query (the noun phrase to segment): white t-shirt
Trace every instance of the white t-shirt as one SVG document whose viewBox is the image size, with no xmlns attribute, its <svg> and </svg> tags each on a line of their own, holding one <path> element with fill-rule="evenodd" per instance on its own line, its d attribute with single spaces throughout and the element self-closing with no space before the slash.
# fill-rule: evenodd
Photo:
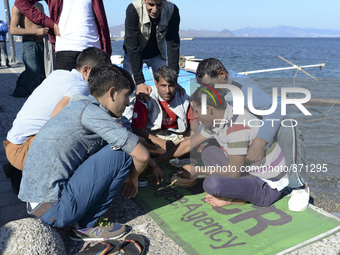
<svg viewBox="0 0 340 255">
<path fill-rule="evenodd" d="M 56 52 L 61 51 L 81 51 L 89 47 L 94 47 L 101 48 L 99 36 L 94 13 L 92 5 L 92 0 L 63 0 L 63 6 L 58 26 L 61 36 L 56 36 Z"/>
<path fill-rule="evenodd" d="M 89 95 L 88 84 L 84 79 L 81 73 L 74 69 L 71 72 L 66 70 L 58 70 L 54 71 L 44 80 L 42 84 L 37 87 L 29 97 L 17 115 L 13 123 L 13 126 L 7 135 L 7 140 L 14 144 L 21 144 L 26 141 L 27 138 L 38 133 L 38 132 L 42 127 L 51 117 L 53 110 L 61 99 L 65 96 L 71 97 L 76 94 Z"/>
</svg>

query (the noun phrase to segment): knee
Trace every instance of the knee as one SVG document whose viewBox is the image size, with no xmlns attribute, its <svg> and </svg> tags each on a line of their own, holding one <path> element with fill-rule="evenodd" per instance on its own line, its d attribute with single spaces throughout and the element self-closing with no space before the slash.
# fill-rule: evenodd
<svg viewBox="0 0 340 255">
<path fill-rule="evenodd" d="M 219 176 L 213 175 L 211 175 L 204 180 L 203 184 L 203 188 L 205 192 L 212 195 L 216 194 L 221 187 L 221 179 L 217 177 Z"/>
</svg>

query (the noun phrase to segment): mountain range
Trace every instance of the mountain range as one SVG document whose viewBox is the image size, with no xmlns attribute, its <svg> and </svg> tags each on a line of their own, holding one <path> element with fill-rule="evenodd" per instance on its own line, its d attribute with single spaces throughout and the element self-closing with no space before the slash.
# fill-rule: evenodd
<svg viewBox="0 0 340 255">
<path fill-rule="evenodd" d="M 340 37 L 340 31 L 325 29 L 303 28 L 299 28 L 288 26 L 277 26 L 270 28 L 255 28 L 249 27 L 241 29 L 231 31 L 227 29 L 221 31 L 207 30 L 196 30 L 192 29 L 184 30 L 180 30 L 180 35 L 182 38 L 187 37 Z M 110 32 L 112 37 L 116 37 L 120 38 L 124 34 L 120 31 L 124 31 L 124 26 L 122 23 L 121 25 L 110 27 Z"/>
</svg>

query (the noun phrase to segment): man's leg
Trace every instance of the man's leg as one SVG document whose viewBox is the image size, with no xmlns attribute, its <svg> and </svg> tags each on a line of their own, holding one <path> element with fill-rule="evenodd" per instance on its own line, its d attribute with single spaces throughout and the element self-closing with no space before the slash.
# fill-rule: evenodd
<svg viewBox="0 0 340 255">
<path fill-rule="evenodd" d="M 5 62 L 7 67 L 10 67 L 9 62 L 7 51 L 6 42 L 4 41 L 5 42 L 0 42 L 0 66 L 1 64 L 1 52 L 3 52 L 5 58 Z"/>
<path fill-rule="evenodd" d="M 25 65 L 25 68 L 27 80 L 24 82 L 27 82 L 31 94 L 35 88 L 41 84 L 45 77 L 45 73 L 42 71 L 41 66 L 44 64 L 38 62 L 42 60 L 37 56 L 42 53 L 43 55 L 43 44 L 41 43 L 23 39 L 22 48 L 22 53 L 23 61 Z"/>
<path fill-rule="evenodd" d="M 281 192 L 276 189 L 272 189 L 268 184 L 259 178 L 251 175 L 246 176 L 238 178 L 234 178 L 223 175 L 217 174 L 212 174 L 205 179 L 203 183 L 203 187 L 206 192 L 211 195 L 217 198 L 225 198 L 232 199 L 249 202 L 252 204 L 259 206 L 268 207 L 277 200 L 281 196 Z"/>
<path fill-rule="evenodd" d="M 109 144 L 99 151 L 87 159 L 75 172 L 68 182 L 60 184 L 63 188 L 60 199 L 54 206 L 41 217 L 41 220 L 56 227 L 64 227 L 72 224 L 78 222 L 80 226 L 89 228 L 94 226 L 95 222 L 106 212 L 115 197 L 120 191 L 128 175 L 132 165 L 132 160 L 129 155 L 122 151 L 112 151 Z"/>
<path fill-rule="evenodd" d="M 146 63 L 148 67 L 152 77 L 153 77 L 153 75 L 160 67 L 168 65 L 167 64 L 167 62 L 160 56 L 162 55 L 158 55 L 154 57 L 149 59 L 145 60 L 145 64 Z"/>
<path fill-rule="evenodd" d="M 305 183 L 306 179 L 306 168 L 304 167 L 306 164 L 306 150 L 303 141 L 303 137 L 298 128 L 296 127 L 280 127 L 277 136 L 277 141 L 283 152 L 286 164 L 289 168 L 288 176 L 289 180 L 289 187 L 296 188 L 303 187 Z M 304 165 L 300 168 L 300 164 Z"/>
<path fill-rule="evenodd" d="M 129 99 L 129 106 L 125 108 L 125 110 L 122 115 L 121 118 L 121 124 L 130 131 L 132 131 L 131 125 L 132 121 L 132 116 L 134 108 L 136 93 L 136 89 L 130 94 Z M 125 53 L 124 58 L 123 65 L 123 69 L 124 69 L 129 72 L 133 79 L 133 77 L 130 61 L 129 62 L 128 54 Z"/>
<path fill-rule="evenodd" d="M 34 139 L 35 136 L 30 136 L 32 137 L 27 138 L 25 142 L 22 144 L 16 144 L 10 143 L 10 142 L 5 145 L 6 156 L 11 165 L 20 170 L 23 170 L 23 168 L 26 156 L 29 148 Z"/>
</svg>

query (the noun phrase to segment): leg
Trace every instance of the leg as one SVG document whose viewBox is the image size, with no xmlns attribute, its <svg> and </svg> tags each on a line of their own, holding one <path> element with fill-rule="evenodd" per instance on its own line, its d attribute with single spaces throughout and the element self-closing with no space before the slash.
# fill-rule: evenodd
<svg viewBox="0 0 340 255">
<path fill-rule="evenodd" d="M 19 145 L 11 143 L 9 143 L 5 146 L 6 156 L 11 165 L 18 169 L 22 171 L 27 153 L 30 146 L 33 141 L 35 136 L 30 136 L 32 137 L 27 138 L 25 142 L 24 143 Z"/>
<path fill-rule="evenodd" d="M 7 52 L 6 41 L 2 41 L 4 42 L 0 42 L 0 66 L 1 64 L 1 52 L 3 52 L 5 59 L 5 63 L 7 67 L 10 67 L 9 62 L 8 56 Z"/>
<path fill-rule="evenodd" d="M 152 78 L 153 76 L 153 75 L 160 67 L 168 65 L 167 64 L 166 60 L 165 60 L 160 56 L 162 55 L 158 55 L 150 59 L 145 60 L 146 63 L 150 71 Z"/>
<path fill-rule="evenodd" d="M 217 144 L 216 140 L 212 140 L 214 141 L 209 141 L 209 144 L 203 148 L 201 155 L 202 161 L 205 166 L 224 166 L 228 165 L 228 159 L 219 145 L 215 145 L 216 142 Z"/>
<path fill-rule="evenodd" d="M 129 96 L 129 106 L 125 108 L 125 110 L 122 115 L 121 120 L 121 124 L 130 131 L 132 130 L 131 126 L 132 120 L 132 116 L 134 108 L 136 92 L 136 88 L 133 93 Z M 127 54 L 125 53 L 124 57 L 123 68 L 130 73 L 130 74 L 133 78 L 132 70 L 131 69 L 131 65 Z"/>
<path fill-rule="evenodd" d="M 28 83 L 29 90 L 31 94 L 35 88 L 40 85 L 40 83 L 44 80 L 45 76 L 45 74 L 43 70 L 42 71 L 43 64 L 42 60 L 39 56 L 44 53 L 43 52 L 43 44 L 41 43 L 36 42 L 23 39 L 22 48 L 23 61 L 25 65 L 25 71 L 27 79 L 24 81 Z"/>
<path fill-rule="evenodd" d="M 212 174 L 204 180 L 203 185 L 204 190 L 209 194 L 214 197 L 220 198 L 234 199 L 238 201 L 244 201 L 249 202 L 255 205 L 267 207 L 276 201 L 282 193 L 275 189 L 271 189 L 269 185 L 265 182 L 259 178 L 251 175 L 243 177 L 238 178 L 234 178 L 223 175 L 216 174 Z"/>
<path fill-rule="evenodd" d="M 114 198 L 119 192 L 128 175 L 132 165 L 132 160 L 129 155 L 122 151 L 112 151 L 109 144 L 102 149 L 87 159 L 75 172 L 68 182 L 61 184 L 63 188 L 60 200 L 48 211 L 41 217 L 41 220 L 56 227 L 62 227 L 70 225 L 76 222 L 85 227 L 92 227 L 99 218 L 106 212 Z"/>
<path fill-rule="evenodd" d="M 294 171 L 294 165 L 301 164 L 306 165 L 306 151 L 305 147 L 303 143 L 303 137 L 298 128 L 296 127 L 280 127 L 277 135 L 277 139 L 280 146 L 283 152 L 286 164 L 289 168 L 290 171 L 288 172 L 289 184 L 290 187 L 295 188 L 303 187 L 305 183 L 306 179 L 306 172 L 304 167 L 301 168 L 302 171 Z"/>
</svg>

